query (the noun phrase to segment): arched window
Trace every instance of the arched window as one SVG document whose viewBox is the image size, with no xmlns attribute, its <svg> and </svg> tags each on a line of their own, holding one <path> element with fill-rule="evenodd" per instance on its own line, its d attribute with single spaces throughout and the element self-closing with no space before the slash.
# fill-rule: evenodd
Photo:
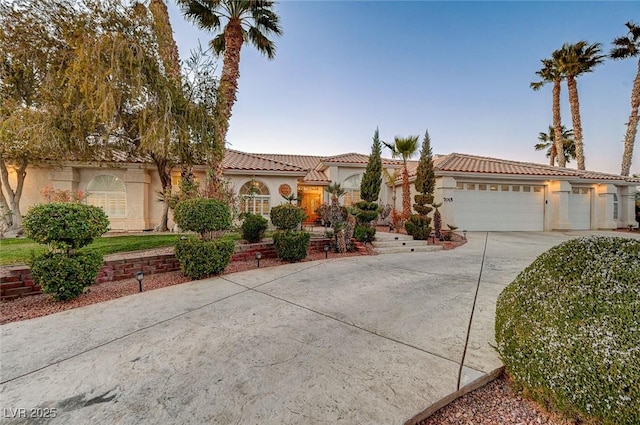
<svg viewBox="0 0 640 425">
<path fill-rule="evenodd" d="M 126 185 L 119 179 L 111 175 L 98 175 L 91 180 L 87 186 L 87 193 L 86 204 L 101 207 L 110 218 L 119 218 L 126 217 Z"/>
<path fill-rule="evenodd" d="M 616 195 L 614 192 L 613 197 L 613 219 L 616 220 L 618 219 L 619 213 L 619 205 L 617 193 Z"/>
<path fill-rule="evenodd" d="M 343 182 L 342 187 L 345 191 L 344 200 L 344 206 L 351 206 L 357 202 L 361 201 L 360 194 L 360 188 L 362 176 L 361 174 L 357 174 L 349 177 Z"/>
<path fill-rule="evenodd" d="M 255 214 L 268 215 L 270 212 L 270 197 L 268 187 L 263 183 L 255 180 L 251 180 L 243 185 L 239 191 L 240 199 L 240 210 L 242 213 L 249 212 Z"/>
</svg>

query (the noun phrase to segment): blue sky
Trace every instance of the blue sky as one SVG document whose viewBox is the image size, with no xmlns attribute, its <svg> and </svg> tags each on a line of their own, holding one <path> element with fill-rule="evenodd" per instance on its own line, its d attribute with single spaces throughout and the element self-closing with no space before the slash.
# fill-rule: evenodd
<svg viewBox="0 0 640 425">
<path fill-rule="evenodd" d="M 378 126 L 382 139 L 392 143 L 394 136 L 421 135 L 428 129 L 435 154 L 456 152 L 542 163 L 548 162 L 544 153 L 532 150 L 540 131 L 546 131 L 551 121 L 551 86 L 535 92 L 529 88 L 541 61 L 564 43 L 582 40 L 602 43 L 607 54 L 614 38 L 626 33 L 625 21 L 640 21 L 640 8 L 636 2 L 521 2 L 341 1 L 284 1 L 275 5 L 285 34 L 277 39 L 276 59 L 271 62 L 248 45 L 242 49 L 239 88 L 227 139 L 231 148 L 251 152 L 327 155 L 350 152 L 370 153 L 372 134 Z M 609 61 L 578 79 L 587 169 L 619 174 L 627 119 L 630 112 L 630 95 L 638 60 Z M 182 59 L 199 43 L 205 46 L 212 37 L 184 20 L 174 3 L 169 2 L 172 24 Z M 566 89 L 563 85 L 562 115 L 565 126 L 572 128 Z M 640 145 L 638 141 L 631 172 L 640 174 Z"/>
</svg>

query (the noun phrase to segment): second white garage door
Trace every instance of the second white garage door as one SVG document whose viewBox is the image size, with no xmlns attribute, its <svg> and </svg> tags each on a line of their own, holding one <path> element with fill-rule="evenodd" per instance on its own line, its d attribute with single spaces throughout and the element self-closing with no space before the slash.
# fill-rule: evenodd
<svg viewBox="0 0 640 425">
<path fill-rule="evenodd" d="M 479 231 L 542 231 L 544 227 L 544 187 L 535 185 L 520 185 L 462 182 L 457 185 L 453 201 L 455 224 L 460 230 Z"/>
</svg>

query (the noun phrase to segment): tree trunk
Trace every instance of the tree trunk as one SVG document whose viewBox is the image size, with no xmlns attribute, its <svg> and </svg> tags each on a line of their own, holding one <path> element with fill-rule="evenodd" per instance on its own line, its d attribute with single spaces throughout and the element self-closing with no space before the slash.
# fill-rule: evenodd
<svg viewBox="0 0 640 425">
<path fill-rule="evenodd" d="M 553 166 L 554 166 L 557 155 L 557 150 L 554 142 L 552 145 L 550 149 L 550 165 Z"/>
<path fill-rule="evenodd" d="M 402 206 L 403 220 L 406 220 L 410 216 L 411 210 L 410 187 L 409 182 L 409 177 L 407 168 L 406 161 L 402 173 Z"/>
<path fill-rule="evenodd" d="M 171 195 L 171 179 L 169 161 L 165 158 L 158 157 L 152 153 L 151 156 L 155 163 L 158 174 L 160 178 L 163 197 L 163 213 L 159 223 L 155 230 L 158 231 L 168 231 L 168 221 L 169 199 Z"/>
<path fill-rule="evenodd" d="M 638 71 L 633 86 L 631 98 L 631 112 L 627 126 L 624 144 L 624 149 L 621 168 L 621 175 L 629 177 L 632 160 L 635 141 L 639 119 L 638 112 L 640 104 L 640 58 L 638 64 Z"/>
<path fill-rule="evenodd" d="M 580 111 L 577 83 L 576 78 L 568 75 L 567 80 L 573 127 L 576 152 L 577 169 L 581 170 L 585 170 L 585 161 L 584 154 L 582 133 Z M 558 158 L 562 158 L 565 155 L 558 155 Z M 562 143 L 562 139 L 561 137 L 560 143 Z"/>
<path fill-rule="evenodd" d="M 8 231 L 19 231 L 22 227 L 22 217 L 19 206 L 26 176 L 26 169 L 28 164 L 27 160 L 23 158 L 18 160 L 18 165 L 15 169 L 17 176 L 16 190 L 13 190 L 10 184 L 9 179 L 8 167 L 4 159 L 0 157 L 0 180 L 2 183 L 0 190 L 4 187 L 8 198 L 8 211 L 6 211 L 3 220 L 6 224 L 10 223 Z M 7 201 L 3 193 L 0 203 L 0 212 L 6 207 Z"/>
<path fill-rule="evenodd" d="M 562 134 L 562 130 L 560 106 L 561 80 L 554 81 L 552 99 L 553 104 L 552 106 L 553 118 L 554 138 L 553 145 L 554 143 L 557 162 L 559 167 L 566 167 Z M 551 165 L 553 165 L 553 155 L 552 153 Z"/>
<path fill-rule="evenodd" d="M 222 181 L 222 169 L 221 162 L 224 156 L 226 139 L 233 106 L 235 102 L 239 76 L 239 71 L 240 53 L 244 39 L 240 20 L 237 18 L 232 18 L 224 29 L 225 47 L 223 58 L 223 67 L 219 84 L 215 108 L 216 128 L 214 134 L 214 139 L 213 154 L 209 166 L 213 174 L 210 182 L 215 185 Z"/>
</svg>

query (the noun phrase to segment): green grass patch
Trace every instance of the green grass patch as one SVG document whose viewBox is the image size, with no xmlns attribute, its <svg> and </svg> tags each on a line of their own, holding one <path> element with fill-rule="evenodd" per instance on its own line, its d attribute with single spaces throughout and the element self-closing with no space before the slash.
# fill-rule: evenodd
<svg viewBox="0 0 640 425">
<path fill-rule="evenodd" d="M 137 235 L 115 236 L 103 237 L 95 239 L 94 242 L 80 250 L 86 252 L 95 252 L 105 255 L 124 252 L 173 246 L 180 237 L 180 235 L 150 235 Z M 36 243 L 29 239 L 23 238 L 19 239 L 6 239 L 0 240 L 0 265 L 21 264 L 25 264 L 31 258 L 32 254 L 37 255 L 47 253 L 48 247 Z"/>
</svg>

